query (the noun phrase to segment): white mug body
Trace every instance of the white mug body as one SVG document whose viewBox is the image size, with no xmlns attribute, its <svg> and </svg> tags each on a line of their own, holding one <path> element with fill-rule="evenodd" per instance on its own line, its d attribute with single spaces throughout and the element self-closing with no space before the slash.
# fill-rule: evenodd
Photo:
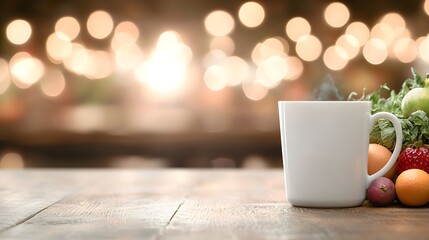
<svg viewBox="0 0 429 240">
<path fill-rule="evenodd" d="M 351 207 L 361 205 L 365 199 L 367 187 L 369 183 L 367 169 L 369 136 L 371 125 L 371 103 L 367 101 L 282 101 L 278 102 L 283 161 L 286 191 L 288 202 L 295 206 L 314 207 Z"/>
</svg>

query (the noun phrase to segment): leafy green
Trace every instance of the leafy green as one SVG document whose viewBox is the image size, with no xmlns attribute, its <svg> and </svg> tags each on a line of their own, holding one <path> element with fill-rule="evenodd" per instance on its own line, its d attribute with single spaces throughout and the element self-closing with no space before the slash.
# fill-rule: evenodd
<svg viewBox="0 0 429 240">
<path fill-rule="evenodd" d="M 401 90 L 397 93 L 389 88 L 386 84 L 382 85 L 379 89 L 365 96 L 365 88 L 363 91 L 363 96 L 359 99 L 353 99 L 358 94 L 354 93 L 350 93 L 348 100 L 359 100 L 372 101 L 371 113 L 374 114 L 378 112 L 389 112 L 397 116 L 401 124 L 403 132 L 403 140 L 402 147 L 413 146 L 429 145 L 429 119 L 425 112 L 419 110 L 411 114 L 411 116 L 407 118 L 404 117 L 401 108 L 402 99 L 411 89 L 424 87 L 426 81 L 420 77 L 413 68 L 411 70 L 413 77 L 405 80 L 402 85 Z M 381 119 L 375 123 L 370 134 L 370 142 L 380 144 L 393 151 L 396 137 L 393 125 L 391 122 L 385 119 Z M 387 91 L 391 91 L 389 97 L 383 99 L 382 94 Z"/>
</svg>

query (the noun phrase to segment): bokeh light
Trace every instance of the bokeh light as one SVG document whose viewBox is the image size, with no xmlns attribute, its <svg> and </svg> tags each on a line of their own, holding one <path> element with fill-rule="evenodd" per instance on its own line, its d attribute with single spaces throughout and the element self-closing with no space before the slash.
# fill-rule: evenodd
<svg viewBox="0 0 429 240">
<path fill-rule="evenodd" d="M 258 145 L 258 135 L 269 141 L 278 131 L 276 100 L 293 101 L 311 99 L 313 91 L 330 73 L 344 98 L 351 92 L 362 93 L 363 87 L 369 91 L 385 83 L 393 90 L 400 88 L 400 81 L 410 77 L 410 67 L 422 76 L 429 67 L 429 4 L 429 0 L 410 3 L 374 4 L 338 0 L 311 2 L 272 1 L 245 0 L 224 2 L 216 1 L 193 1 L 190 5 L 172 1 L 135 1 L 131 4 L 100 2 L 51 1 L 25 4 L 21 0 L 3 4 L 2 40 L 0 50 L 0 125 L 3 132 L 6 152 L 0 153 L 0 168 L 7 167 L 25 168 L 51 163 L 50 158 L 41 158 L 50 152 L 48 148 L 39 153 L 23 152 L 32 144 L 46 146 L 68 137 L 73 141 L 81 139 L 96 143 L 104 134 L 121 148 L 128 144 L 136 145 L 135 140 L 151 141 L 154 137 L 157 144 L 169 146 L 176 152 L 173 140 L 181 141 L 180 136 L 193 131 L 195 136 L 185 140 L 185 145 L 209 137 L 212 131 L 220 136 L 233 134 L 236 138 L 251 137 L 243 144 Z M 164 167 L 192 165 L 222 167 L 242 167 L 255 159 L 256 165 L 269 161 L 268 167 L 278 167 L 281 162 L 273 155 L 256 158 L 233 153 L 232 158 L 214 155 L 224 153 L 213 148 L 209 157 L 199 152 L 194 155 L 171 154 L 162 159 Z M 81 148 L 82 154 L 94 159 L 86 164 L 112 165 L 106 162 L 121 161 L 122 156 L 97 161 L 98 155 L 86 155 L 87 148 Z M 250 150 L 266 152 L 272 143 L 268 141 Z M 129 154 L 146 154 L 146 148 Z M 115 154 L 129 153 L 113 149 Z M 155 155 L 164 152 L 150 150 Z"/>
<path fill-rule="evenodd" d="M 296 52 L 299 57 L 303 60 L 308 62 L 316 60 L 320 55 L 322 50 L 322 46 L 321 42 L 318 38 L 313 35 L 307 35 L 309 36 L 304 36 L 300 38 L 296 45 Z"/>
<path fill-rule="evenodd" d="M 119 51 L 122 47 L 124 47 L 128 45 L 135 45 L 137 42 L 139 35 L 139 30 L 135 24 L 131 22 L 127 21 L 119 23 L 115 29 L 114 34 L 111 40 L 111 47 L 115 52 Z"/>
<path fill-rule="evenodd" d="M 333 2 L 327 6 L 324 12 L 324 16 L 325 20 L 331 27 L 338 28 L 344 26 L 348 21 L 350 17 L 350 13 L 347 7 L 343 4 L 339 2 Z"/>
<path fill-rule="evenodd" d="M 382 22 L 375 25 L 371 30 L 371 35 L 370 35 L 372 39 L 379 39 L 384 42 L 384 43 L 387 47 L 391 45 L 393 42 L 395 38 L 395 35 L 394 30 L 391 26 L 387 24 Z"/>
<path fill-rule="evenodd" d="M 123 33 L 127 34 L 129 38 L 132 42 L 136 42 L 140 34 L 140 32 L 136 24 L 130 21 L 122 21 L 124 22 L 120 22 L 116 27 L 114 31 L 114 34 L 118 34 Z"/>
<path fill-rule="evenodd" d="M 87 29 L 90 35 L 95 38 L 98 39 L 103 39 L 110 35 L 113 29 L 113 20 L 110 14 L 104 11 L 99 10 L 92 13 L 91 14 L 88 18 L 87 23 Z"/>
<path fill-rule="evenodd" d="M 67 58 L 72 52 L 72 44 L 68 38 L 63 34 L 60 31 L 58 34 L 54 33 L 50 35 L 47 39 L 46 44 L 46 49 L 49 59 L 54 63 L 62 63 L 63 59 Z"/>
<path fill-rule="evenodd" d="M 2 94 L 6 92 L 9 87 L 10 83 L 9 67 L 7 61 L 4 59 L 0 58 L 0 94 Z"/>
<path fill-rule="evenodd" d="M 303 73 L 304 69 L 304 65 L 302 61 L 297 57 L 293 56 L 290 56 L 286 58 L 287 65 L 288 67 L 288 71 L 284 79 L 289 81 L 298 79 Z"/>
<path fill-rule="evenodd" d="M 228 55 L 232 55 L 234 52 L 235 48 L 235 44 L 233 39 L 229 36 L 223 36 L 219 37 L 214 37 L 210 43 L 210 50 L 213 50 L 218 49 L 222 51 Z"/>
<path fill-rule="evenodd" d="M 222 66 L 217 65 L 213 65 L 208 68 L 205 72 L 204 77 L 204 81 L 207 87 L 212 90 L 214 91 L 218 91 L 223 89 L 223 88 L 227 86 L 228 82 L 228 78 L 227 74 L 225 70 Z"/>
<path fill-rule="evenodd" d="M 95 51 L 91 50 L 93 51 L 88 51 L 88 61 L 85 69 L 82 73 L 89 79 L 102 79 L 107 77 L 111 75 L 113 70 L 113 64 L 110 57 L 109 53 L 105 51 L 101 51 L 99 50 Z"/>
<path fill-rule="evenodd" d="M 294 17 L 287 22 L 285 30 L 287 35 L 292 41 L 296 42 L 298 41 L 300 37 L 308 35 L 311 33 L 311 26 L 307 20 L 301 17 Z"/>
<path fill-rule="evenodd" d="M 263 44 L 261 43 L 257 43 L 253 49 L 251 54 L 251 58 L 254 64 L 258 65 L 263 59 L 261 53 L 261 49 Z"/>
<path fill-rule="evenodd" d="M 367 25 L 361 22 L 354 22 L 349 25 L 348 26 L 346 30 L 346 34 L 354 37 L 358 42 L 360 47 L 364 45 L 369 39 L 370 35 L 370 31 Z"/>
<path fill-rule="evenodd" d="M 257 73 L 257 80 L 264 86 L 271 89 L 277 86 L 283 78 L 287 75 L 288 71 L 288 67 L 286 59 L 284 57 L 276 56 L 274 55 L 261 62 L 262 63 L 258 66 Z"/>
<path fill-rule="evenodd" d="M 11 22 L 7 25 L 6 32 L 7 39 L 12 43 L 17 45 L 21 45 L 27 42 L 31 36 L 32 34 L 32 28 L 30 24 L 26 21 L 21 19 L 18 19 Z"/>
<path fill-rule="evenodd" d="M 240 84 L 248 77 L 250 69 L 249 65 L 246 61 L 241 58 L 237 56 L 231 56 L 227 58 L 226 58 L 224 62 L 223 62 L 221 66 L 222 66 L 225 72 L 228 82 L 228 86 L 236 86 Z"/>
<path fill-rule="evenodd" d="M 158 39 L 156 48 L 152 53 L 147 61 L 140 62 L 134 72 L 134 76 L 140 83 L 144 84 L 156 93 L 170 94 L 173 92 L 177 92 L 186 86 L 186 82 L 187 68 L 193 57 L 193 53 L 189 46 L 183 43 L 179 34 L 173 31 L 166 31 L 161 34 Z"/>
<path fill-rule="evenodd" d="M 205 55 L 202 62 L 206 69 L 207 68 L 213 65 L 221 65 L 228 57 L 228 55 L 223 51 L 219 49 L 214 49 L 205 54 Z"/>
<path fill-rule="evenodd" d="M 82 74 L 84 73 L 88 63 L 88 52 L 86 48 L 82 44 L 76 43 L 72 43 L 72 49 L 70 54 L 63 58 L 64 65 L 66 69 L 77 74 Z"/>
<path fill-rule="evenodd" d="M 262 59 L 266 59 L 272 56 L 280 56 L 285 55 L 285 49 L 283 43 L 277 38 L 269 38 L 265 40 L 264 40 L 261 46 L 260 50 L 260 54 Z"/>
<path fill-rule="evenodd" d="M 120 46 L 115 53 L 115 60 L 117 65 L 120 70 L 124 70 L 125 71 L 134 69 L 140 62 L 143 58 L 143 52 L 140 47 L 136 44 L 133 44 L 129 43 L 131 44 L 127 44 Z"/>
<path fill-rule="evenodd" d="M 336 46 L 329 46 L 325 51 L 323 57 L 324 64 L 330 69 L 336 71 L 341 70 L 346 66 L 348 62 L 348 58 L 347 53 L 342 47 Z"/>
<path fill-rule="evenodd" d="M 58 69 L 54 68 L 49 68 L 51 69 L 47 69 L 43 79 L 41 79 L 40 83 L 41 89 L 44 94 L 49 97 L 56 97 L 60 95 L 65 89 L 66 83 L 65 78 L 62 72 Z"/>
<path fill-rule="evenodd" d="M 241 23 L 247 27 L 252 28 L 259 26 L 264 20 L 265 16 L 265 13 L 264 9 L 259 3 L 255 2 L 246 2 L 240 7 L 238 15 L 241 22 Z"/>
<path fill-rule="evenodd" d="M 259 82 L 260 81 L 254 80 L 248 80 L 242 83 L 242 89 L 244 93 L 247 98 L 254 101 L 258 101 L 264 98 L 268 93 L 268 89 Z"/>
<path fill-rule="evenodd" d="M 16 86 L 24 89 L 29 87 L 35 83 L 43 76 L 45 69 L 43 62 L 37 58 L 33 57 L 26 52 L 19 52 L 14 55 L 11 60 L 9 66 L 12 77 Z"/>
<path fill-rule="evenodd" d="M 426 14 L 429 15 L 429 0 L 425 0 L 424 5 L 423 7 Z"/>
<path fill-rule="evenodd" d="M 221 10 L 216 10 L 218 11 L 214 11 L 207 15 L 205 19 L 204 24 L 206 31 L 210 34 L 214 36 L 225 36 L 231 33 L 235 27 L 235 23 L 234 19 L 230 14 L 226 12 Z"/>
<path fill-rule="evenodd" d="M 380 22 L 389 25 L 393 31 L 394 37 L 396 38 L 401 36 L 406 29 L 406 23 L 404 19 L 400 14 L 392 12 L 393 13 L 388 13 L 382 18 Z"/>
<path fill-rule="evenodd" d="M 281 91 L 271 90 L 301 83 L 282 82 L 295 80 L 312 81 L 322 71 L 352 71 L 362 63 L 376 65 L 384 63 L 388 57 L 393 64 L 414 63 L 419 67 L 429 61 L 429 41 L 426 35 L 416 39 L 414 31 L 418 30 L 420 35 L 425 35 L 422 24 L 427 16 L 411 18 L 400 10 L 383 12 L 372 20 L 353 17 L 354 21 L 350 22 L 350 12 L 347 6 L 339 2 L 328 3 L 318 10 L 323 16 L 326 23 L 305 12 L 298 12 L 279 19 L 285 23 L 281 29 L 263 22 L 276 16 L 268 2 L 247 0 L 226 9 L 209 9 L 199 16 L 196 25 L 204 27 L 209 37 L 193 40 L 193 28 L 185 28 L 186 34 L 182 36 L 174 30 L 156 29 L 164 23 L 147 27 L 146 22 L 122 19 L 116 23 L 116 13 L 96 9 L 83 19 L 70 15 L 59 15 L 49 27 L 52 31 L 41 37 L 31 27 L 40 23 L 32 19 L 16 19 L 5 24 L 7 44 L 21 45 L 27 43 L 31 37 L 45 44 L 45 49 L 36 52 L 37 45 L 12 46 L 10 55 L 0 59 L 0 95 L 11 90 L 11 82 L 23 90 L 40 82 L 41 94 L 50 98 L 60 96 L 74 85 L 70 84 L 75 78 L 79 81 L 100 80 L 99 83 L 87 84 L 97 87 L 113 79 L 132 79 L 120 84 L 136 84 L 139 101 L 156 101 L 168 95 L 177 95 L 194 82 L 203 86 L 205 91 L 215 91 L 230 98 L 241 87 L 246 98 L 257 101 L 269 94 L 276 99 Z M 425 0 L 420 10 L 429 11 L 429 0 Z M 185 45 L 183 39 L 192 39 L 194 45 Z M 197 59 L 193 60 L 193 49 L 197 49 Z M 150 98 L 156 95 L 163 96 L 156 100 Z"/>
<path fill-rule="evenodd" d="M 0 160 L 0 168 L 3 169 L 20 169 L 24 168 L 24 161 L 21 155 L 15 152 L 8 152 L 4 154 Z"/>
<path fill-rule="evenodd" d="M 393 51 L 398 60 L 404 63 L 409 63 L 415 60 L 417 56 L 418 52 L 417 50 L 417 46 L 414 40 L 410 38 L 402 38 L 398 40 L 397 40 L 394 45 Z"/>
<path fill-rule="evenodd" d="M 347 34 L 343 34 L 345 35 L 341 35 L 337 40 L 335 46 L 340 47 L 335 49 L 341 49 L 346 52 L 345 53 L 346 55 L 342 57 L 348 60 L 350 60 L 354 58 L 358 55 L 360 49 L 359 42 L 355 37 L 355 36 Z"/>
<path fill-rule="evenodd" d="M 74 40 L 79 34 L 80 32 L 80 25 L 78 21 L 73 17 L 69 16 L 66 16 L 61 18 L 56 22 L 55 27 L 55 32 L 67 36 L 70 41 Z"/>
<path fill-rule="evenodd" d="M 419 38 L 417 41 L 416 41 L 418 45 L 418 54 L 420 58 L 421 59 L 428 63 L 429 63 L 429 53 L 428 55 L 429 49 L 429 40 L 427 36 Z"/>
<path fill-rule="evenodd" d="M 181 38 L 179 34 L 177 32 L 173 31 L 166 31 L 161 34 L 160 35 L 157 42 L 157 46 L 156 46 L 158 49 L 167 48 L 175 45 L 181 42 Z"/>
<path fill-rule="evenodd" d="M 269 38 L 265 39 L 262 43 L 258 43 L 254 48 L 251 55 L 252 61 L 257 65 L 258 65 L 263 61 L 272 56 L 287 56 L 286 52 L 288 51 L 289 47 L 289 46 L 286 40 L 280 37 L 275 37 L 273 38 Z"/>
<path fill-rule="evenodd" d="M 363 49 L 363 55 L 368 62 L 374 65 L 378 65 L 382 63 L 387 59 L 388 53 L 387 47 L 385 42 L 377 38 L 373 39 L 370 39 L 365 45 Z"/>
</svg>

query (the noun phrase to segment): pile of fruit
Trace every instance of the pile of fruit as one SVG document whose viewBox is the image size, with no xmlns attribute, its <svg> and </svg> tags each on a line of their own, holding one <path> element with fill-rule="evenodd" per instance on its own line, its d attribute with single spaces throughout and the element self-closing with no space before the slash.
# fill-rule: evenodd
<svg viewBox="0 0 429 240">
<path fill-rule="evenodd" d="M 397 116 L 401 123 L 403 133 L 402 150 L 395 164 L 386 175 L 372 182 L 368 189 L 367 196 L 370 203 L 375 206 L 387 206 L 395 201 L 399 201 L 402 205 L 414 207 L 428 206 L 429 200 L 429 98 L 429 73 L 424 80 L 412 69 L 413 78 L 405 80 L 400 91 L 396 93 L 392 90 L 387 98 L 382 97 L 382 93 L 390 90 L 385 84 L 379 89 L 368 95 L 363 94 L 359 100 L 366 100 L 372 102 L 372 114 L 383 111 L 392 113 Z M 368 173 L 371 174 L 382 168 L 389 159 L 395 143 L 395 134 L 393 126 L 391 122 L 387 120 L 379 120 L 374 126 L 370 135 L 370 144 L 368 152 Z M 353 93 L 349 96 L 349 100 L 354 100 L 353 97 L 357 95 Z"/>
</svg>

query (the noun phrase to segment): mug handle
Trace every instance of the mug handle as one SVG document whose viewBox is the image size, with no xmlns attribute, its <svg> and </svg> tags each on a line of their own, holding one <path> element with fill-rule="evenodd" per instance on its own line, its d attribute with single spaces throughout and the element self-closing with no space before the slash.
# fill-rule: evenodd
<svg viewBox="0 0 429 240">
<path fill-rule="evenodd" d="M 382 118 L 384 118 L 390 120 L 393 124 L 395 130 L 396 136 L 396 141 L 394 150 L 389 160 L 385 165 L 383 168 L 382 168 L 377 172 L 371 175 L 367 176 L 367 188 L 371 183 L 371 182 L 378 178 L 383 176 L 384 174 L 388 172 L 390 168 L 394 165 L 399 155 L 402 148 L 402 141 L 403 137 L 401 124 L 396 116 L 388 112 L 378 112 L 370 117 L 370 128 L 371 130 L 373 126 L 376 121 Z"/>
</svg>

